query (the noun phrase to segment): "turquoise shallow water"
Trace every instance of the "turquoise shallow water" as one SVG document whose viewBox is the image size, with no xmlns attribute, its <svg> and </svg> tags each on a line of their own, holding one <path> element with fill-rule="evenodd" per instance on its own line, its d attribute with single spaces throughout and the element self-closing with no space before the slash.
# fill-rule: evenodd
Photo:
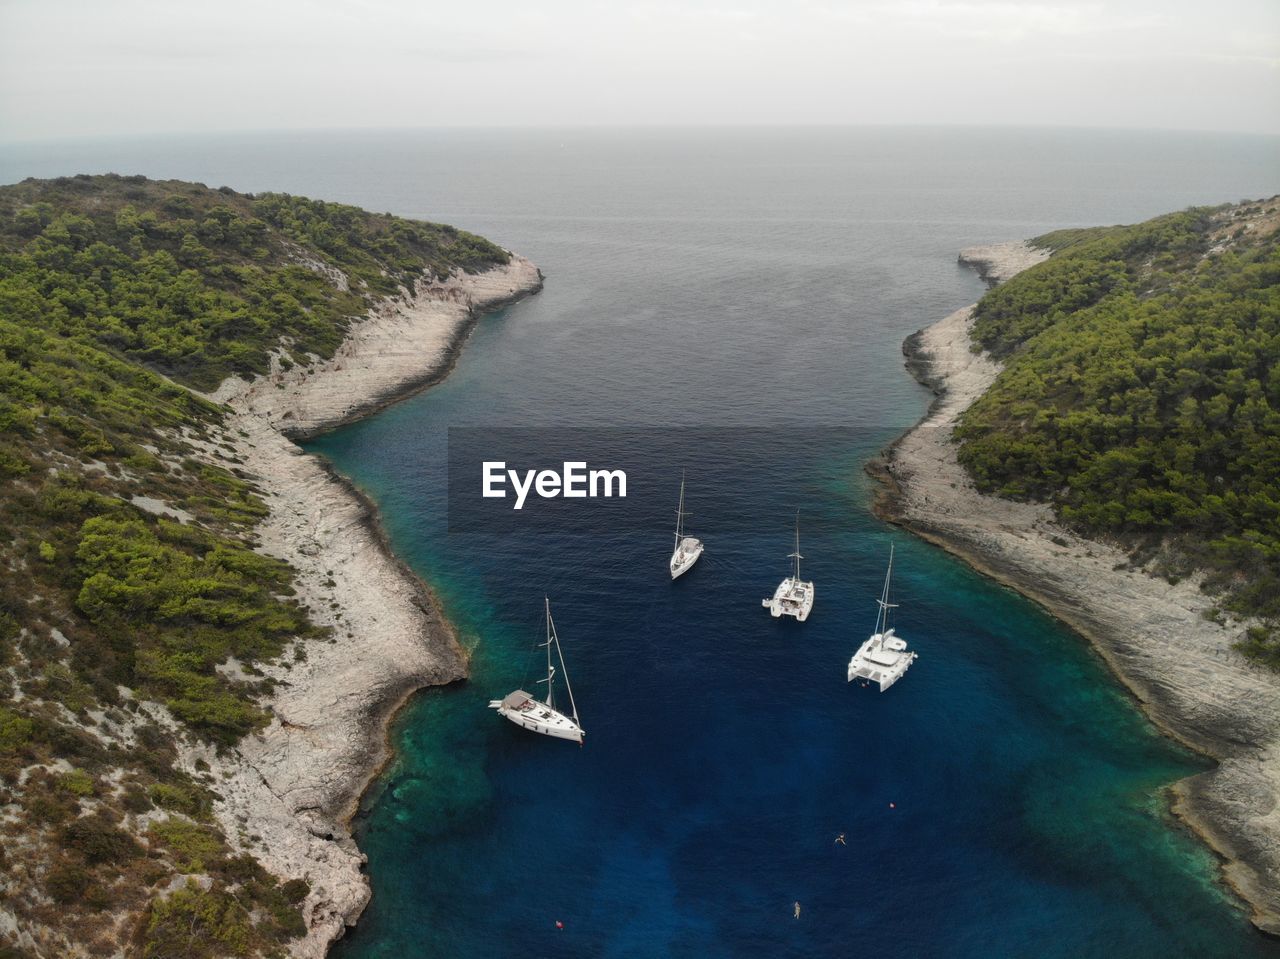
<svg viewBox="0 0 1280 959">
<path fill-rule="evenodd" d="M 543 294 L 482 321 L 454 373 L 442 386 L 311 444 L 378 501 L 395 549 L 432 583 L 474 657 L 471 681 L 420 695 L 396 722 L 397 761 L 368 795 L 357 827 L 376 896 L 338 957 L 620 956 L 1238 956 L 1275 954 L 1216 880 L 1212 857 L 1166 816 L 1165 787 L 1205 765 L 1158 735 L 1085 645 L 1031 604 L 870 516 L 863 462 L 924 411 L 929 397 L 901 368 L 901 338 L 980 295 L 981 284 L 954 263 L 957 248 L 1073 225 L 1131 221 L 1187 205 L 1277 192 L 1280 146 L 1275 139 L 1146 134 L 888 129 L 783 131 L 486 131 L 61 145 L 0 151 L 0 178 L 107 168 L 301 192 L 458 223 L 530 255 L 548 274 Z M 669 489 L 649 480 L 625 524 L 591 513 L 572 535 L 527 526 L 450 535 L 446 483 L 447 427 L 492 426 L 635 427 L 637 452 L 670 467 Z M 483 707 L 529 677 L 543 593 L 551 595 L 588 738 L 584 749 L 518 731 Z M 670 426 L 725 427 L 744 465 L 730 481 L 691 474 L 691 525 L 709 544 L 702 564 L 675 585 L 667 579 L 668 525 L 642 522 L 654 500 L 674 499 L 680 466 L 707 461 L 709 443 Z M 869 630 L 890 541 L 898 550 L 899 627 L 922 656 L 902 683 L 883 695 L 844 683 L 844 662 Z M 806 569 L 819 590 L 809 623 L 773 622 L 758 604 L 784 573 L 794 509 L 804 514 Z M 795 438 L 779 456 L 778 426 Z"/>
</svg>

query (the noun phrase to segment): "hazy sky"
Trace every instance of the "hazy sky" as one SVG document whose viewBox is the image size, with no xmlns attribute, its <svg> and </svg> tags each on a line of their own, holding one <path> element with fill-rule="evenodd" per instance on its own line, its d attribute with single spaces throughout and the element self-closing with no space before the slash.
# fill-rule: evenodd
<svg viewBox="0 0 1280 959">
<path fill-rule="evenodd" d="M 220 130 L 483 125 L 961 123 L 1232 130 L 1280 133 L 1280 0 L 919 0 L 828 3 L 774 0 L 585 3 L 572 0 L 453 0 L 446 2 L 259 0 L 0 0 L 0 138 L 12 140 L 84 135 Z"/>
</svg>

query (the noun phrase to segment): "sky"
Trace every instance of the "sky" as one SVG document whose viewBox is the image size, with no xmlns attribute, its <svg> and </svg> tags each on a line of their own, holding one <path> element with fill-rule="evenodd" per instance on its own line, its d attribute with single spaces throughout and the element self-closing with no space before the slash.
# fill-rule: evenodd
<svg viewBox="0 0 1280 959">
<path fill-rule="evenodd" d="M 576 0 L 350 0 L 346 3 L 299 0 L 0 0 L 0 140 L 18 141 L 87 136 L 227 131 L 465 126 L 536 126 L 856 124 L 1042 125 L 1280 133 L 1280 0 L 866 0 L 753 0 L 589 3 Z"/>
</svg>

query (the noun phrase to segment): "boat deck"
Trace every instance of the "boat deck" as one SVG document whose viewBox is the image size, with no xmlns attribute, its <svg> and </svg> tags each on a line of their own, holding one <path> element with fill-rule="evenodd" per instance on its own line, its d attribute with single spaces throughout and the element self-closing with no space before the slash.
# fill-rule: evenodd
<svg viewBox="0 0 1280 959">
<path fill-rule="evenodd" d="M 703 545 L 699 539 L 692 537 L 684 537 L 673 553 L 669 565 L 670 571 L 673 579 L 688 571 L 702 555 Z"/>
<path fill-rule="evenodd" d="M 906 642 L 889 630 L 883 634 L 876 633 L 864 643 L 850 660 L 847 677 L 850 682 L 856 679 L 864 679 L 877 683 L 882 692 L 895 683 L 907 670 L 918 655 L 908 650 Z"/>
<path fill-rule="evenodd" d="M 773 597 L 762 600 L 762 607 L 769 609 L 772 617 L 791 616 L 803 622 L 811 612 L 815 596 L 814 582 L 801 581 L 789 576 L 781 582 Z"/>
<path fill-rule="evenodd" d="M 573 719 L 540 701 L 524 690 L 517 690 L 500 700 L 491 701 L 490 706 L 510 721 L 533 732 L 558 738 L 567 739 L 581 743 L 585 734 Z"/>
</svg>

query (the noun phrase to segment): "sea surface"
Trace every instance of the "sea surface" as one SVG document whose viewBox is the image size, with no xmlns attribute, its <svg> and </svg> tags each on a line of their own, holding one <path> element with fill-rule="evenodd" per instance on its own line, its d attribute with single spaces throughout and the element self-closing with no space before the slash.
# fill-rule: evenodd
<svg viewBox="0 0 1280 959">
<path fill-rule="evenodd" d="M 960 247 L 1280 192 L 1280 139 L 1201 134 L 882 128 L 754 130 L 527 130 L 181 138 L 0 146 L 0 179 L 111 170 L 299 193 L 458 224 L 529 256 L 547 273 L 542 294 L 482 320 L 446 383 L 310 445 L 376 499 L 396 551 L 431 583 L 473 655 L 470 681 L 419 695 L 394 724 L 397 760 L 367 796 L 357 825 L 375 895 L 358 927 L 334 952 L 341 958 L 534 956 L 589 957 L 1231 957 L 1274 954 L 1218 880 L 1214 858 L 1168 816 L 1166 787 L 1207 764 L 1159 735 L 1084 642 L 1027 601 L 870 515 L 865 461 L 923 413 L 931 397 L 902 369 L 901 339 L 980 296 L 983 284 L 955 262 Z M 470 524 L 448 514 L 448 428 L 627 428 L 627 456 L 646 463 L 630 512 L 585 499 L 570 532 L 512 515 L 509 526 Z M 486 703 L 540 676 L 543 596 L 550 597 L 587 740 L 584 747 L 531 735 L 500 719 Z M 869 632 L 892 543 L 898 629 L 921 655 L 904 680 L 885 694 L 845 682 L 845 662 Z M 773 621 L 759 603 L 786 573 L 796 511 L 817 600 L 809 622 Z M 680 471 L 688 470 L 689 530 L 708 544 L 700 565 L 673 584 L 666 571 Z"/>
</svg>

